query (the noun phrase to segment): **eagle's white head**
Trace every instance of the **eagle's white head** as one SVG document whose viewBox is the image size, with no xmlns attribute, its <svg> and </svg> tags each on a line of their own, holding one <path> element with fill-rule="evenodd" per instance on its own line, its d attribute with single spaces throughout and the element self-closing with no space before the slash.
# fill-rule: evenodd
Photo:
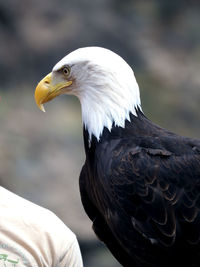
<svg viewBox="0 0 200 267">
<path fill-rule="evenodd" d="M 52 72 L 43 79 L 41 81 L 36 88 L 35 95 L 36 102 L 40 109 L 44 111 L 43 104 L 61 94 L 71 94 L 77 96 L 80 101 L 82 109 L 82 118 L 84 126 L 88 130 L 90 138 L 93 135 L 99 140 L 104 128 L 105 127 L 111 130 L 113 124 L 117 126 L 124 127 L 126 118 L 128 121 L 130 113 L 136 115 L 136 109 L 141 108 L 139 88 L 132 69 L 121 57 L 108 49 L 97 47 L 87 47 L 78 49 L 67 55 L 54 66 Z"/>
</svg>

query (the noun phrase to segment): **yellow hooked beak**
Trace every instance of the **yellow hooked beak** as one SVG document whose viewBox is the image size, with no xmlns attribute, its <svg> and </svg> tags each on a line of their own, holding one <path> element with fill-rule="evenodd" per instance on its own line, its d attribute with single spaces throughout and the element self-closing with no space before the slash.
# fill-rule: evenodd
<svg viewBox="0 0 200 267">
<path fill-rule="evenodd" d="M 63 81 L 54 85 L 52 85 L 52 73 L 50 73 L 42 79 L 38 84 L 35 90 L 35 99 L 36 103 L 40 110 L 42 110 L 44 113 L 45 111 L 43 104 L 51 100 L 57 96 L 63 93 L 64 90 L 61 90 L 71 85 L 72 83 L 72 81 Z"/>
</svg>

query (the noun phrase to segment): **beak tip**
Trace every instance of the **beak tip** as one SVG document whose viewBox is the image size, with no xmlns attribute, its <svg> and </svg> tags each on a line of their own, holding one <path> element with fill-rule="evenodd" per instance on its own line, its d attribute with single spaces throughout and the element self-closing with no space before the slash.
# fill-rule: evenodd
<svg viewBox="0 0 200 267">
<path fill-rule="evenodd" d="M 38 106 L 38 107 L 41 111 L 46 112 L 43 104 L 40 103 L 36 105 Z"/>
<path fill-rule="evenodd" d="M 41 111 L 46 112 L 43 104 L 41 104 L 39 108 L 40 108 Z"/>
</svg>

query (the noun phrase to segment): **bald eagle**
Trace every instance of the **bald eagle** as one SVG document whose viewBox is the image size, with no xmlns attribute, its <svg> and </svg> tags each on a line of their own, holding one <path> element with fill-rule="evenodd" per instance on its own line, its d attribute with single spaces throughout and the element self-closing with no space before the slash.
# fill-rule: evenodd
<svg viewBox="0 0 200 267">
<path fill-rule="evenodd" d="M 153 124 L 144 114 L 141 107 L 139 88 L 132 69 L 120 56 L 109 50 L 98 47 L 89 47 L 76 50 L 66 56 L 54 66 L 52 72 L 45 77 L 37 86 L 35 92 L 35 99 L 39 108 L 44 111 L 43 104 L 61 94 L 71 94 L 77 96 L 80 101 L 82 110 L 83 131 L 86 159 L 80 175 L 80 190 L 83 206 L 93 225 L 94 232 L 106 245 L 119 262 L 124 266 L 138 267 L 200 266 L 200 140 L 182 137 Z"/>
</svg>

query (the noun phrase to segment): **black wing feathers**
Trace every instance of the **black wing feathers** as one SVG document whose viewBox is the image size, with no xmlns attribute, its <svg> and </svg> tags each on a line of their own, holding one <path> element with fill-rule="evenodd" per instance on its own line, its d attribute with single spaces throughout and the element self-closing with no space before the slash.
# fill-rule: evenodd
<svg viewBox="0 0 200 267">
<path fill-rule="evenodd" d="M 125 210 L 132 220 L 133 226 L 150 240 L 154 239 L 161 242 L 167 246 L 171 244 L 174 240 L 176 232 L 176 227 L 175 218 L 168 202 L 174 200 L 177 195 L 176 189 L 172 186 L 165 182 L 161 183 L 162 187 L 159 186 L 158 180 L 158 176 L 160 165 L 157 158 L 151 159 L 151 156 L 168 157 L 172 154 L 164 150 L 163 151 L 159 150 L 139 149 L 137 148 L 121 159 L 117 167 L 118 173 L 118 177 L 116 177 L 116 170 L 112 177 L 112 184 L 114 184 L 114 190 L 120 198 L 121 202 L 118 202 L 119 207 Z M 112 163 L 116 166 L 114 162 Z"/>
<path fill-rule="evenodd" d="M 86 211 L 93 222 L 93 227 L 98 236 L 106 243 L 114 255 L 122 253 L 119 260 L 125 266 L 143 266 L 165 267 L 174 264 L 178 266 L 200 266 L 200 258 L 198 254 L 200 250 L 200 141 L 178 136 L 153 125 L 147 120 L 138 116 L 134 121 L 126 124 L 126 128 L 114 127 L 111 133 L 107 130 L 104 131 L 101 142 L 93 140 L 90 148 L 86 146 L 86 162 L 87 170 L 84 176 L 84 184 L 89 200 L 93 205 L 89 208 L 83 203 L 87 207 Z M 108 234 L 104 237 L 104 230 Z"/>
<path fill-rule="evenodd" d="M 178 155 L 163 148 L 152 148 L 152 143 L 149 149 L 147 140 L 145 143 L 146 147 L 135 146 L 131 149 L 130 145 L 125 144 L 123 150 L 120 146 L 124 144 L 118 144 L 112 154 L 110 169 L 104 170 L 110 176 L 105 179 L 110 182 L 112 192 L 110 196 L 110 201 L 114 203 L 127 214 L 132 222 L 133 227 L 144 236 L 151 241 L 160 243 L 164 246 L 169 246 L 173 245 L 176 239 L 185 231 L 189 231 L 187 223 L 190 223 L 190 227 L 195 227 L 195 221 L 198 221 L 200 216 L 199 209 L 200 197 L 200 189 L 198 184 L 200 183 L 200 157 L 197 149 L 190 148 L 191 154 Z M 200 239 L 200 231 L 195 229 L 196 239 Z M 187 237 L 187 241 L 192 242 L 192 238 Z M 128 154 L 123 152 L 128 150 Z"/>
</svg>

